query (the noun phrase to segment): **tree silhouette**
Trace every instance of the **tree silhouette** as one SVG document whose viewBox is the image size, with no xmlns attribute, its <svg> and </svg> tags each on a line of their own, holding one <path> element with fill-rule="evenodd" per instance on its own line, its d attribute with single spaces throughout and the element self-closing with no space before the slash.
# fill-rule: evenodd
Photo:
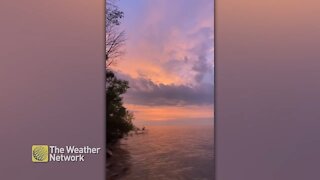
<svg viewBox="0 0 320 180">
<path fill-rule="evenodd" d="M 124 44 L 125 40 L 125 36 L 124 31 L 119 31 L 118 27 L 120 24 L 120 20 L 124 17 L 124 13 L 121 11 L 119 9 L 113 2 L 109 1 L 107 2 L 106 11 L 106 67 L 109 67 L 114 61 L 117 58 L 123 54 L 122 47 Z"/>
<path fill-rule="evenodd" d="M 129 87 L 128 82 L 123 80 L 118 79 L 112 71 L 107 70 L 106 73 L 107 88 L 106 91 L 106 111 L 107 125 L 107 144 L 111 144 L 115 142 L 129 132 L 134 127 L 132 122 L 133 118 L 133 114 L 126 109 L 123 105 L 123 99 L 121 96 L 126 92 Z"/>
<path fill-rule="evenodd" d="M 123 53 L 122 49 L 121 49 L 125 42 L 124 33 L 117 28 L 120 24 L 120 20 L 124 17 L 124 13 L 116 6 L 110 1 L 108 0 L 106 10 L 106 108 L 107 144 L 111 144 L 116 142 L 126 134 L 134 127 L 132 122 L 133 118 L 133 114 L 126 109 L 123 104 L 123 100 L 122 95 L 126 92 L 129 87 L 129 83 L 127 81 L 118 79 L 115 74 L 111 71 L 109 67 L 114 61 L 117 58 Z"/>
</svg>

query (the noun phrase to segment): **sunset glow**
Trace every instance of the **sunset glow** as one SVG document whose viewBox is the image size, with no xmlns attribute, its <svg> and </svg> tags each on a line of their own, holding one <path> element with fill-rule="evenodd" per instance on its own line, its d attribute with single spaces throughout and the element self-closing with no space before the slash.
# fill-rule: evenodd
<svg viewBox="0 0 320 180">
<path fill-rule="evenodd" d="M 155 0 L 151 1 L 143 0 L 134 1 L 126 0 L 122 0 L 117 2 L 125 15 L 121 27 L 126 33 L 126 37 L 125 54 L 112 67 L 122 79 L 128 80 L 130 88 L 124 97 L 124 101 L 128 109 L 134 112 L 136 121 L 168 121 L 172 120 L 179 121 L 198 121 L 211 119 L 213 121 L 213 54 L 214 50 L 213 45 L 213 0 L 181 0 L 169 1 Z"/>
<path fill-rule="evenodd" d="M 180 107 L 174 106 L 151 106 L 153 107 L 147 106 L 137 105 L 127 104 L 128 109 L 133 109 L 137 120 L 144 121 L 148 121 L 152 120 L 156 121 L 167 120 L 191 119 L 209 119 L 213 117 L 213 110 L 211 105 L 205 106 L 184 106 Z"/>
</svg>

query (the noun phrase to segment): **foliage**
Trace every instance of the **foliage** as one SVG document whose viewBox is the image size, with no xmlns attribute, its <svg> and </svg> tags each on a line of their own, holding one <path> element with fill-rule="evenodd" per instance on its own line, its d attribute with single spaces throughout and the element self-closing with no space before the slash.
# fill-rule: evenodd
<svg viewBox="0 0 320 180">
<path fill-rule="evenodd" d="M 108 70 L 106 72 L 106 79 L 107 83 L 106 92 L 106 102 L 107 134 L 107 144 L 113 143 L 115 142 L 129 132 L 134 127 L 132 122 L 133 118 L 133 114 L 126 109 L 123 105 L 123 99 L 121 96 L 126 92 L 129 87 L 128 82 L 123 80 L 118 79 L 112 71 Z"/>
<path fill-rule="evenodd" d="M 129 132 L 134 127 L 132 121 L 134 117 L 133 114 L 126 109 L 123 104 L 123 100 L 122 95 L 126 92 L 129 87 L 128 82 L 123 80 L 118 79 L 115 75 L 108 67 L 123 53 L 122 48 L 124 44 L 125 40 L 123 31 L 119 31 L 118 27 L 120 24 L 120 20 L 124 17 L 124 13 L 115 5 L 114 1 L 108 0 L 106 8 L 106 106 L 107 144 L 111 144 L 115 142 Z"/>
</svg>

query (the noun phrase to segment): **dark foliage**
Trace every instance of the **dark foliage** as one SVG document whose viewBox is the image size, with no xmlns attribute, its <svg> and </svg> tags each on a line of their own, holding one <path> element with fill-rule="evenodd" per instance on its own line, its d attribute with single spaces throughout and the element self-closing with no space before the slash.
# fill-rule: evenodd
<svg viewBox="0 0 320 180">
<path fill-rule="evenodd" d="M 133 118 L 133 114 L 126 109 L 123 105 L 123 99 L 121 96 L 126 92 L 129 87 L 127 81 L 122 80 L 118 79 L 112 71 L 108 70 L 106 72 L 106 81 L 107 85 L 106 90 L 106 112 L 107 124 L 106 122 L 107 128 L 107 144 L 111 144 L 115 142 L 129 132 L 134 127 L 132 122 Z"/>
</svg>

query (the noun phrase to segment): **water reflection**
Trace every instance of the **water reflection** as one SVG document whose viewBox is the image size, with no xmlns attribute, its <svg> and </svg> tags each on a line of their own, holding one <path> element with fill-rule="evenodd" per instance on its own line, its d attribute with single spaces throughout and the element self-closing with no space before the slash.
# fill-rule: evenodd
<svg viewBox="0 0 320 180">
<path fill-rule="evenodd" d="M 118 144 L 115 155 L 112 157 L 114 164 L 110 169 L 110 179 L 139 180 L 154 180 L 186 180 L 190 179 L 195 180 L 213 180 L 213 174 L 214 165 L 213 158 L 213 130 L 212 126 L 191 127 L 171 126 L 160 126 L 158 127 L 148 127 L 148 133 L 139 135 L 134 135 L 123 140 Z"/>
<path fill-rule="evenodd" d="M 111 148 L 112 153 L 112 157 L 108 158 L 107 161 L 107 173 L 106 171 L 107 180 L 112 180 L 123 179 L 127 174 L 128 176 L 128 172 L 130 169 L 131 165 L 130 160 L 131 158 L 128 150 L 124 148 L 122 148 L 120 143 L 118 143 Z"/>
</svg>

